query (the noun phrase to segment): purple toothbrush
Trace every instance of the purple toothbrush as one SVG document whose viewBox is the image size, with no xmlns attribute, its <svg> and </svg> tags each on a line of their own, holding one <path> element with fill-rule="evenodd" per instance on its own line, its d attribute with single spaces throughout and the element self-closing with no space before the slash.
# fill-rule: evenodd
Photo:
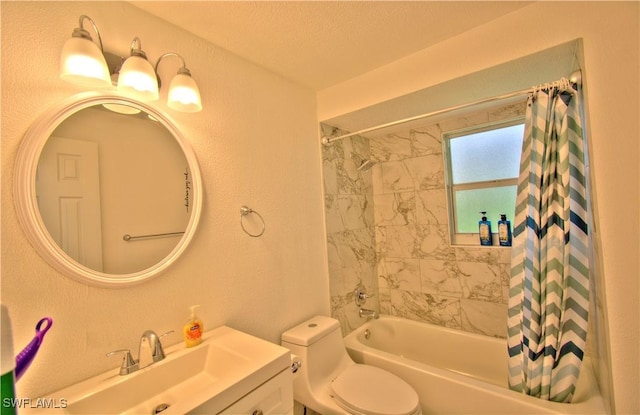
<svg viewBox="0 0 640 415">
<path fill-rule="evenodd" d="M 53 321 L 51 317 L 44 317 L 36 324 L 36 335 L 31 341 L 16 357 L 15 378 L 17 382 L 26 371 L 34 359 L 37 353 L 47 331 L 51 328 Z M 48 323 L 41 331 L 41 327 L 44 322 Z"/>
</svg>

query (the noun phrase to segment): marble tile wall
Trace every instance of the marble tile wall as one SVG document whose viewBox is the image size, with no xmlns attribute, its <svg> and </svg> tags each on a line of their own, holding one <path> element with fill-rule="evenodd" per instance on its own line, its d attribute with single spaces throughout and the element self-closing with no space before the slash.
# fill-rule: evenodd
<svg viewBox="0 0 640 415">
<path fill-rule="evenodd" d="M 377 256 L 375 242 L 375 226 L 371 169 L 358 171 L 361 162 L 370 158 L 369 139 L 357 136 L 333 142 L 330 146 L 323 146 L 323 174 L 325 194 L 325 209 L 332 316 L 340 321 L 344 336 L 364 322 L 358 315 L 359 308 L 355 304 L 354 290 L 361 285 L 372 297 L 368 299 L 364 307 L 379 310 L 377 282 Z M 322 126 L 326 135 L 332 131 L 332 127 Z"/>
<path fill-rule="evenodd" d="M 511 249 L 498 247 L 452 246 L 450 242 L 442 137 L 443 133 L 490 122 L 510 119 L 524 114 L 525 103 L 518 103 L 480 111 L 373 138 L 357 137 L 341 140 L 323 148 L 326 210 L 332 309 L 333 315 L 340 320 L 345 334 L 361 324 L 353 298 L 353 289 L 360 283 L 374 295 L 364 307 L 378 309 L 383 313 L 491 336 L 505 337 Z M 376 164 L 368 172 L 358 172 L 350 153 L 375 160 Z"/>
</svg>

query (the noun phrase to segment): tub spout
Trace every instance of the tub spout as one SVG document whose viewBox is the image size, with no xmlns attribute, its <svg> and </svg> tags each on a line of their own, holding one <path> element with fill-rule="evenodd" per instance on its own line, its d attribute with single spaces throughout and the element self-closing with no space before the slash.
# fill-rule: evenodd
<svg viewBox="0 0 640 415">
<path fill-rule="evenodd" d="M 361 318 L 372 319 L 370 318 L 377 319 L 380 317 L 376 311 L 368 309 L 360 308 L 359 310 L 359 314 Z"/>
</svg>

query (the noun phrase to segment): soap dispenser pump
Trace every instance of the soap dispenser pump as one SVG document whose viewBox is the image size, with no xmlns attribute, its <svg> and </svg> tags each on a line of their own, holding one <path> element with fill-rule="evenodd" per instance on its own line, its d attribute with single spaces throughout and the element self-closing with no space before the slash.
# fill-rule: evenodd
<svg viewBox="0 0 640 415">
<path fill-rule="evenodd" d="M 491 221 L 488 220 L 486 216 L 487 211 L 483 211 L 479 213 L 483 214 L 482 215 L 481 220 L 477 223 L 479 223 L 479 232 L 480 244 L 484 246 L 491 246 L 492 242 Z"/>
<path fill-rule="evenodd" d="M 195 309 L 201 306 L 198 305 L 194 305 L 190 307 L 191 314 L 187 324 L 184 325 L 183 333 L 186 347 L 188 348 L 193 347 L 201 343 L 203 330 L 204 330 L 202 321 L 195 315 Z"/>
</svg>

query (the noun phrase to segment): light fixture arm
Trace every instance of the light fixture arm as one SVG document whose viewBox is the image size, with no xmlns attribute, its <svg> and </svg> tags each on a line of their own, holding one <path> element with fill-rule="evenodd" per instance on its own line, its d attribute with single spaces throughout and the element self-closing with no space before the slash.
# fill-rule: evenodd
<svg viewBox="0 0 640 415">
<path fill-rule="evenodd" d="M 172 56 L 178 57 L 182 62 L 182 68 L 186 69 L 186 64 L 184 59 L 182 56 L 175 52 L 167 52 L 160 56 L 155 66 L 155 71 L 157 72 L 159 64 L 162 59 Z"/>
<path fill-rule="evenodd" d="M 86 15 L 81 15 L 79 18 L 79 27 L 75 29 L 72 34 L 73 37 L 79 37 L 87 39 L 93 41 L 88 31 L 84 28 L 83 24 L 84 20 L 88 20 L 91 24 L 98 38 L 100 49 L 104 54 L 103 42 L 102 42 L 100 33 L 98 28 L 94 21 L 90 17 Z"/>
<path fill-rule="evenodd" d="M 154 68 L 158 81 L 158 85 L 161 86 L 161 80 L 158 72 L 158 68 L 161 61 L 166 58 L 173 56 L 177 57 L 181 60 L 182 64 L 178 71 L 178 74 L 183 74 L 191 76 L 190 70 L 186 67 L 186 63 L 183 57 L 179 54 L 175 52 L 167 52 L 160 56 L 157 61 Z"/>
<path fill-rule="evenodd" d="M 140 38 L 136 36 L 132 41 L 130 47 L 130 52 L 131 56 L 138 56 L 147 59 L 146 53 L 142 50 L 142 47 Z M 138 47 L 136 48 L 135 46 L 137 42 Z"/>
</svg>

